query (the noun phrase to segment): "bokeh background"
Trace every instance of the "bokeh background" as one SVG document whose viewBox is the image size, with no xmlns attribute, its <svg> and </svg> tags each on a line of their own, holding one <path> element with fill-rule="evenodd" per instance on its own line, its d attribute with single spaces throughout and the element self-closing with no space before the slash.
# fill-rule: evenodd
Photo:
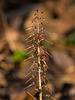
<svg viewBox="0 0 75 100">
<path fill-rule="evenodd" d="M 28 60 L 24 62 L 24 59 L 26 59 L 28 55 L 27 54 L 24 49 L 27 47 L 26 40 L 25 42 L 26 37 L 31 33 L 26 32 L 25 29 L 29 27 L 31 22 L 33 18 L 34 10 L 36 10 L 36 8 L 40 8 L 40 10 L 44 11 L 44 12 L 43 16 L 48 23 L 46 24 L 45 25 L 47 29 L 47 31 L 46 33 L 48 37 L 48 40 L 53 43 L 52 45 L 48 44 L 45 44 L 48 51 L 51 56 L 47 58 L 47 63 L 49 67 L 47 74 L 47 76 L 50 82 L 46 84 L 50 87 L 50 88 L 53 93 L 53 97 L 57 98 L 55 99 L 58 100 L 75 100 L 75 0 L 0 0 L 0 100 L 33 100 L 33 98 L 28 95 L 24 89 L 25 86 L 26 88 L 25 82 L 27 79 L 25 76 L 27 72 L 27 68 L 32 64 L 32 60 Z M 29 91 L 33 94 L 35 88 L 33 87 L 34 88 L 29 88 Z M 48 98 L 43 97 L 43 100 L 50 100 L 52 99 Z M 39 93 L 35 94 L 35 95 L 38 100 L 38 94 Z M 48 91 L 46 88 L 44 91 Z"/>
</svg>

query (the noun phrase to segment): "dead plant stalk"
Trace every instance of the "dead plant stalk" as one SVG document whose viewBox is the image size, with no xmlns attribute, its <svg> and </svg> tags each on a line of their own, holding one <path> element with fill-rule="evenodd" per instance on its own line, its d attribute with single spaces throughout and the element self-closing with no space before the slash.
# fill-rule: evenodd
<svg viewBox="0 0 75 100">
<path fill-rule="evenodd" d="M 42 83 L 41 78 L 41 71 L 40 58 L 40 43 L 39 45 L 40 41 L 38 37 L 38 44 L 37 42 L 38 46 L 38 68 L 39 80 L 39 91 L 40 89 L 39 96 L 39 100 L 42 100 L 42 86 L 41 81 Z M 37 33 L 39 34 L 39 22 L 37 22 Z M 38 36 L 39 36 L 40 35 L 38 35 Z"/>
</svg>

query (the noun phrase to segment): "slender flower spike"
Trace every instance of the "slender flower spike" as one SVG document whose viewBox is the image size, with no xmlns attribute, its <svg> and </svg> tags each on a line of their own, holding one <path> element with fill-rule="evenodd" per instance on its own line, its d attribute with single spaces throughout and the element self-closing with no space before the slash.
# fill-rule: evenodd
<svg viewBox="0 0 75 100">
<path fill-rule="evenodd" d="M 32 100 L 37 100 L 31 93 L 27 91 L 27 93 L 34 99 Z"/>
<path fill-rule="evenodd" d="M 36 86 L 35 85 L 34 81 L 33 83 L 26 87 L 24 89 L 28 88 L 32 86 Z"/>
<path fill-rule="evenodd" d="M 25 84 L 26 84 L 30 81 L 36 77 L 33 75 L 32 76 Z"/>
<path fill-rule="evenodd" d="M 44 17 L 40 16 L 41 15 L 44 13 L 45 12 L 43 12 L 38 9 L 37 8 L 34 14 L 34 17 L 31 22 L 32 23 L 30 27 L 27 29 L 25 30 L 27 31 L 32 30 L 31 33 L 31 35 L 25 40 L 31 45 L 25 49 L 29 51 L 28 55 L 29 54 L 33 55 L 26 59 L 30 59 L 33 58 L 33 60 L 34 60 L 32 64 L 29 68 L 28 70 L 28 74 L 24 76 L 27 77 L 31 77 L 24 83 L 26 84 L 32 81 L 34 82 L 25 88 L 26 89 L 28 88 L 36 85 L 37 86 L 35 90 L 36 92 L 36 89 L 39 94 L 39 100 L 43 100 L 43 94 L 42 96 L 43 92 L 43 88 L 46 84 L 47 78 L 46 74 L 48 67 L 46 62 L 45 59 L 47 56 L 45 55 L 49 55 L 50 56 L 45 47 L 44 46 L 44 42 L 47 42 L 51 44 L 51 42 L 47 41 L 46 38 L 47 35 L 45 35 L 49 32 L 46 30 L 45 23 L 44 25 L 43 21 L 47 23 L 48 23 L 45 19 Z M 55 100 L 51 95 L 52 94 L 49 89 L 47 85 L 47 87 L 50 93 L 50 95 L 47 95 L 45 96 L 50 98 L 54 100 Z M 28 92 L 27 93 L 34 99 L 32 100 L 37 100 L 33 95 Z M 38 77 L 35 77 L 36 76 Z"/>
</svg>

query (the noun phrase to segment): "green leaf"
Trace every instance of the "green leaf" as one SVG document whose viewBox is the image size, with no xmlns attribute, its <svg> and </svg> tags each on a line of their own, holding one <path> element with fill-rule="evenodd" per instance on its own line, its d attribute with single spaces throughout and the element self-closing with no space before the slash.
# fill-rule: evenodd
<svg viewBox="0 0 75 100">
<path fill-rule="evenodd" d="M 69 45 L 74 45 L 75 43 L 75 35 L 72 35 L 72 37 L 68 38 L 65 39 L 66 44 Z"/>
<path fill-rule="evenodd" d="M 24 59 L 29 57 L 29 55 L 28 53 L 27 55 L 28 51 L 23 52 L 19 51 L 15 51 L 17 52 L 14 52 L 13 56 L 13 60 L 14 62 L 18 62 Z"/>
</svg>

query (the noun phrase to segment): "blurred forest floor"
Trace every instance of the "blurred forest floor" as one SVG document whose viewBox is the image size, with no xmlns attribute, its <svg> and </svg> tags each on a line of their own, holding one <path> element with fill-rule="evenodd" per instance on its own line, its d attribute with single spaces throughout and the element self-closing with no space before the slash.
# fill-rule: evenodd
<svg viewBox="0 0 75 100">
<path fill-rule="evenodd" d="M 38 6 L 40 9 L 40 10 L 44 11 L 43 17 L 48 21 L 48 24 L 45 24 L 47 28 L 48 33 L 47 31 L 46 33 L 48 37 L 48 40 L 52 42 L 53 43 L 52 45 L 46 44 L 45 44 L 47 49 L 51 56 L 52 57 L 48 57 L 47 62 L 49 69 L 47 73 L 48 78 L 50 82 L 50 83 L 47 84 L 50 88 L 53 93 L 53 97 L 57 98 L 55 99 L 58 100 L 75 100 L 75 0 L 43 0 L 45 1 L 39 0 L 35 1 L 35 0 L 10 0 L 4 1 L 6 0 L 0 0 L 0 100 L 32 100 L 32 98 L 28 95 L 24 89 L 25 85 L 25 81 L 28 79 L 24 77 L 27 72 L 27 68 L 32 64 L 32 61 L 28 60 L 25 63 L 24 60 L 28 57 L 27 52 L 25 52 L 25 48 L 27 47 L 26 41 L 25 40 L 30 33 L 28 33 L 24 30 L 29 27 L 33 17 L 34 11 Z M 33 94 L 35 87 L 31 88 L 28 90 Z M 49 98 L 45 98 L 42 100 L 50 100 Z M 38 98 L 38 94 L 36 94 L 37 99 Z M 46 88 L 45 91 L 48 91 Z"/>
</svg>

